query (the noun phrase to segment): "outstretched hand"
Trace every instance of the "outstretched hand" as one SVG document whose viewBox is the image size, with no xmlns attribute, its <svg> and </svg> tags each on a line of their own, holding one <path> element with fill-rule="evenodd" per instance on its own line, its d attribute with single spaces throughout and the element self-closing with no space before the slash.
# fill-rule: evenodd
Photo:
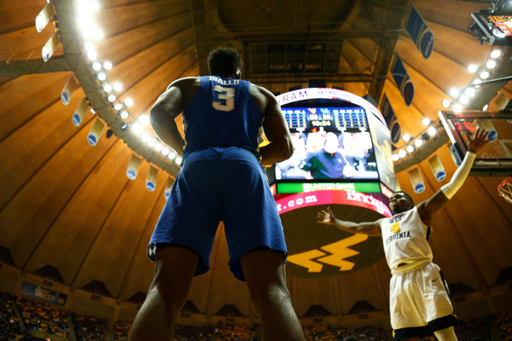
<svg viewBox="0 0 512 341">
<path fill-rule="evenodd" d="M 489 132 L 484 129 L 477 129 L 475 133 L 475 135 L 473 139 L 471 139 L 469 134 L 468 133 L 469 145 L 469 151 L 476 154 L 480 150 L 482 149 L 485 144 L 489 142 L 490 141 L 486 138 Z"/>
<path fill-rule="evenodd" d="M 330 209 L 328 206 L 327 211 L 321 210 L 323 211 L 319 212 L 317 216 L 319 220 L 317 222 L 321 224 L 334 225 L 335 218 L 331 210 Z"/>
</svg>

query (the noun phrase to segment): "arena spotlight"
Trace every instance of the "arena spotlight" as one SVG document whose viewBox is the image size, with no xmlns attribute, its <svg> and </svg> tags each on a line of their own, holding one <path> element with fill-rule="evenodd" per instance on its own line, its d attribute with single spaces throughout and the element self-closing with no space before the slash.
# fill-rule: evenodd
<svg viewBox="0 0 512 341">
<path fill-rule="evenodd" d="M 481 77 L 479 78 L 486 79 L 490 76 L 489 72 L 485 71 L 481 72 L 479 76 Z"/>
<path fill-rule="evenodd" d="M 117 82 L 115 83 L 114 83 L 113 87 L 115 91 L 119 91 L 122 90 L 123 87 L 121 83 Z"/>
<path fill-rule="evenodd" d="M 422 124 L 424 125 L 428 125 L 432 122 L 431 121 L 429 118 L 425 117 L 422 119 Z"/>
<path fill-rule="evenodd" d="M 88 42 L 86 43 L 85 43 L 84 47 L 86 51 L 90 52 L 95 51 L 95 47 L 93 43 L 89 42 Z"/>
<path fill-rule="evenodd" d="M 110 102 L 114 102 L 116 100 L 116 96 L 112 94 L 108 96 L 108 101 Z"/>
<path fill-rule="evenodd" d="M 108 61 L 103 63 L 103 67 L 107 70 L 110 70 L 112 68 L 113 64 L 110 62 Z"/>
<path fill-rule="evenodd" d="M 401 157 L 397 154 L 393 154 L 392 157 L 393 161 L 398 161 L 400 158 Z"/>
<path fill-rule="evenodd" d="M 123 123 L 121 126 L 121 130 L 124 131 L 128 129 L 129 125 L 128 123 Z"/>
<path fill-rule="evenodd" d="M 448 108 L 452 105 L 452 101 L 447 100 L 443 100 L 441 103 L 442 106 L 446 108 Z"/>
<path fill-rule="evenodd" d="M 421 147 L 423 144 L 423 139 L 416 139 L 414 144 L 415 144 L 416 147 Z"/>
<path fill-rule="evenodd" d="M 140 124 L 136 123 L 132 125 L 132 130 L 137 134 L 141 133 L 143 131 L 143 127 Z"/>
<path fill-rule="evenodd" d="M 112 87 L 111 85 L 107 83 L 107 84 L 104 85 L 103 88 L 105 92 L 110 92 L 112 91 Z"/>
<path fill-rule="evenodd" d="M 97 77 L 98 77 L 98 79 L 102 81 L 106 79 L 107 77 L 105 73 L 101 72 L 102 73 L 99 73 Z"/>
<path fill-rule="evenodd" d="M 168 158 L 172 160 L 176 157 L 177 154 L 173 151 L 172 151 L 168 154 Z"/>
<path fill-rule="evenodd" d="M 403 135 L 402 137 L 405 142 L 406 142 L 410 141 L 411 137 L 409 134 L 403 134 Z"/>
<path fill-rule="evenodd" d="M 96 71 L 99 71 L 101 68 L 102 67 L 100 63 L 96 62 L 95 62 L 92 67 L 94 67 L 92 68 Z"/>
<path fill-rule="evenodd" d="M 156 151 L 161 151 L 163 149 L 163 145 L 161 143 L 157 143 L 154 148 L 155 148 Z"/>
<path fill-rule="evenodd" d="M 92 52 L 88 52 L 87 54 L 87 58 L 92 61 L 96 60 L 97 59 L 97 55 L 96 52 L 90 51 Z"/>
<path fill-rule="evenodd" d="M 100 9 L 100 5 L 98 1 L 93 1 L 89 2 L 89 5 L 92 10 L 98 11 Z"/>
<path fill-rule="evenodd" d="M 161 153 L 165 156 L 167 156 L 170 152 L 169 148 L 165 147 L 161 150 Z"/>
<path fill-rule="evenodd" d="M 474 87 L 470 87 L 464 91 L 465 95 L 469 97 L 473 97 L 476 93 L 476 91 Z"/>
<path fill-rule="evenodd" d="M 129 106 L 133 105 L 134 102 L 133 101 L 131 98 L 127 98 L 124 103 L 125 103 L 125 105 L 129 107 Z"/>
<path fill-rule="evenodd" d="M 477 65 L 471 64 L 473 65 L 469 65 L 467 69 L 469 71 L 467 72 L 474 73 L 478 70 L 478 69 Z"/>
<path fill-rule="evenodd" d="M 144 132 L 141 136 L 142 141 L 146 142 L 149 141 L 150 137 L 150 135 L 149 134 L 145 132 L 145 134 Z"/>
<path fill-rule="evenodd" d="M 152 138 L 146 143 L 151 147 L 155 146 L 156 142 L 156 139 L 154 138 Z"/>
<path fill-rule="evenodd" d="M 138 120 L 140 124 L 145 125 L 149 123 L 149 116 L 147 115 L 141 115 Z"/>
<path fill-rule="evenodd" d="M 460 96 L 459 100 L 461 103 L 462 104 L 468 104 L 469 102 L 469 98 L 467 96 L 463 95 L 461 96 Z"/>
<path fill-rule="evenodd" d="M 117 110 L 121 110 L 123 107 L 121 103 L 117 103 L 116 105 L 115 103 L 114 109 Z"/>
<path fill-rule="evenodd" d="M 430 127 L 427 132 L 428 132 L 429 135 L 432 136 L 436 135 L 437 131 L 437 129 L 433 127 Z"/>
<path fill-rule="evenodd" d="M 123 119 L 124 119 L 128 118 L 129 114 L 127 111 L 123 111 L 120 113 L 120 117 Z"/>
<path fill-rule="evenodd" d="M 462 105 L 457 103 L 457 105 L 456 103 L 453 107 L 453 111 L 457 113 L 462 111 L 463 108 Z"/>
<path fill-rule="evenodd" d="M 398 154 L 400 158 L 404 158 L 407 154 L 408 153 L 404 150 L 400 150 Z"/>
<path fill-rule="evenodd" d="M 103 33 L 102 31 L 98 29 L 95 29 L 91 31 L 91 37 L 96 40 L 100 40 L 103 39 Z"/>
<path fill-rule="evenodd" d="M 414 151 L 414 147 L 412 145 L 408 145 L 406 148 L 407 152 L 412 153 Z"/>
<path fill-rule="evenodd" d="M 94 114 L 96 114 L 95 110 L 92 108 L 88 109 Z"/>
<path fill-rule="evenodd" d="M 452 88 L 449 92 L 450 96 L 454 97 L 455 99 L 459 94 L 459 90 L 455 88 Z"/>
<path fill-rule="evenodd" d="M 491 60 L 486 63 L 486 68 L 490 69 L 494 69 L 492 68 L 496 67 L 497 64 L 495 60 Z"/>
<path fill-rule="evenodd" d="M 488 109 L 488 104 L 484 105 L 484 106 L 482 110 L 485 111 Z"/>
<path fill-rule="evenodd" d="M 180 165 L 182 161 L 182 157 L 180 156 L 179 156 L 175 158 L 175 163 L 178 165 Z"/>
<path fill-rule="evenodd" d="M 490 57 L 495 59 L 500 57 L 502 53 L 501 49 L 496 49 L 491 52 Z"/>
</svg>

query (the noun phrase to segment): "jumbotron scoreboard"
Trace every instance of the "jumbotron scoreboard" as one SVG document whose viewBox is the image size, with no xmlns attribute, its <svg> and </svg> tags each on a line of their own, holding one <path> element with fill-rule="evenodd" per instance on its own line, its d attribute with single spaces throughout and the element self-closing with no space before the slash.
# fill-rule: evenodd
<svg viewBox="0 0 512 341">
<path fill-rule="evenodd" d="M 267 175 L 282 220 L 288 247 L 288 275 L 300 277 L 322 277 L 335 276 L 365 268 L 384 257 L 381 238 L 341 231 L 335 227 L 317 223 L 317 213 L 330 207 L 337 218 L 356 222 L 371 221 L 392 215 L 388 207 L 389 198 L 395 189 L 395 177 L 392 157 L 390 135 L 382 115 L 371 103 L 351 93 L 339 89 L 309 88 L 293 91 L 277 96 L 290 131 L 294 147 L 293 155 L 287 160 L 267 169 Z"/>
</svg>

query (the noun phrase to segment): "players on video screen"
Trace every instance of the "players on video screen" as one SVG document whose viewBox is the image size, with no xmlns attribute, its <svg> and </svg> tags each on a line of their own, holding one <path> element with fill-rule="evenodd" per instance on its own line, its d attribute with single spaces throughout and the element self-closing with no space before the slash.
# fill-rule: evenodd
<svg viewBox="0 0 512 341">
<path fill-rule="evenodd" d="M 291 133 L 294 147 L 294 152 L 291 158 L 276 165 L 276 179 L 343 179 L 354 178 L 363 179 L 367 178 L 374 179 L 378 178 L 370 134 L 366 132 L 353 132 L 327 131 L 322 128 L 313 128 L 303 132 Z"/>
</svg>

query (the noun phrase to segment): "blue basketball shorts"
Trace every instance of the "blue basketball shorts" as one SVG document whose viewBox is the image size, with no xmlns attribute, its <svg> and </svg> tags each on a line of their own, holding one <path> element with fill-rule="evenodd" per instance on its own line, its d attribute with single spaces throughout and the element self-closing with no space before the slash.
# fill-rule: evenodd
<svg viewBox="0 0 512 341">
<path fill-rule="evenodd" d="M 200 258 L 195 274 L 196 277 L 209 271 L 209 259 L 215 235 L 220 222 L 224 223 L 230 258 L 229 267 L 235 278 L 245 281 L 240 259 L 243 255 L 259 247 L 267 247 L 273 250 L 282 251 L 286 258 L 287 250 L 280 218 L 262 166 L 252 153 L 244 149 L 236 147 L 209 147 L 190 154 L 186 159 L 171 189 L 170 195 L 152 235 L 147 250 L 149 258 L 154 261 L 160 243 L 170 243 L 193 250 Z"/>
</svg>

